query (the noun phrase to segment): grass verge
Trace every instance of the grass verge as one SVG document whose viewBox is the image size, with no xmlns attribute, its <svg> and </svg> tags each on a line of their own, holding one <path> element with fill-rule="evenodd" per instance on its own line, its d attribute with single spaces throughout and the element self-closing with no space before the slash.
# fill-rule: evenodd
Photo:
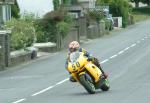
<svg viewBox="0 0 150 103">
<path fill-rule="evenodd" d="M 134 8 L 133 11 L 134 22 L 138 22 L 146 20 L 149 18 L 150 18 L 150 7 L 141 7 L 139 8 Z"/>
</svg>

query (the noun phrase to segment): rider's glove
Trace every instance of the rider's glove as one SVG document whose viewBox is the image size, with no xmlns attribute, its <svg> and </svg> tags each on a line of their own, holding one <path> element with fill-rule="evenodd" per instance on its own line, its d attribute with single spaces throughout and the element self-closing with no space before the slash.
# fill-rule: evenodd
<svg viewBox="0 0 150 103">
<path fill-rule="evenodd" d="M 106 80 L 107 77 L 108 79 L 108 74 L 104 72 L 104 74 L 103 74 Z"/>
<path fill-rule="evenodd" d="M 92 57 L 88 57 L 87 61 L 93 61 L 93 58 Z"/>
</svg>

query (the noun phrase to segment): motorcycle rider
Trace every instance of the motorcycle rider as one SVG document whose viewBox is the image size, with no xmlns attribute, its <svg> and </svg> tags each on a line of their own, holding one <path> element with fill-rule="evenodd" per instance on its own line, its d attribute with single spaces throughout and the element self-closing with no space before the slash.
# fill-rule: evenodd
<svg viewBox="0 0 150 103">
<path fill-rule="evenodd" d="M 88 59 L 88 61 L 92 61 L 101 71 L 104 77 L 105 78 L 109 77 L 108 76 L 103 70 L 101 67 L 99 62 L 97 58 L 94 57 L 84 49 L 82 48 L 80 48 L 80 44 L 76 41 L 72 41 L 69 45 L 69 51 L 67 59 L 65 65 L 66 70 L 68 67 L 68 63 L 70 60 L 70 56 L 69 58 L 70 54 L 70 53 L 78 51 L 81 52 L 85 53 L 84 54 Z M 71 76 L 70 79 L 70 81 L 75 82 L 77 81 Z"/>
</svg>

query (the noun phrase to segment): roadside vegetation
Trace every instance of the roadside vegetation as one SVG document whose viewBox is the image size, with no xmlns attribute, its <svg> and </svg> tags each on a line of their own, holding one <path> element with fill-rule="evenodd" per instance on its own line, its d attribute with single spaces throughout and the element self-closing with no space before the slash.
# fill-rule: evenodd
<svg viewBox="0 0 150 103">
<path fill-rule="evenodd" d="M 113 15 L 111 16 L 118 17 L 119 16 L 123 18 L 123 24 L 122 22 L 123 27 L 125 27 L 129 24 L 128 23 L 129 14 L 131 14 L 131 10 L 129 9 L 133 9 L 132 8 L 127 0 L 97 0 L 96 3 L 98 6 L 109 5 L 109 9 L 111 14 Z"/>
<path fill-rule="evenodd" d="M 61 7 L 59 1 L 60 0 L 55 0 L 53 1 L 54 5 L 54 8 L 55 10 L 45 14 L 43 18 L 36 17 L 34 14 L 30 13 L 30 14 L 25 12 L 23 16 L 20 16 L 19 13 L 19 9 L 17 3 L 14 4 L 16 5 L 12 5 L 12 16 L 13 18 L 5 23 L 5 28 L 10 29 L 11 29 L 12 32 L 10 36 L 11 40 L 10 46 L 12 51 L 23 49 L 24 49 L 33 45 L 33 43 L 38 42 L 38 43 L 49 42 L 57 42 L 58 31 L 61 36 L 64 38 L 68 31 L 72 21 L 71 16 L 68 15 L 66 11 L 62 8 L 59 7 Z"/>
<path fill-rule="evenodd" d="M 73 19 L 63 7 L 63 6 L 68 5 L 76 5 L 78 4 L 78 0 L 63 0 L 64 4 L 60 5 L 60 0 L 53 0 L 54 7 L 54 11 L 49 12 L 42 18 L 35 17 L 33 14 L 24 13 L 26 14 L 22 17 L 20 17 L 19 13 L 19 9 L 16 3 L 12 8 L 12 14 L 13 19 L 9 21 L 5 24 L 8 29 L 9 27 L 12 31 L 11 38 L 11 50 L 16 50 L 28 47 L 28 46 L 32 46 L 32 44 L 36 42 L 40 43 L 47 42 L 57 42 L 57 39 L 60 34 L 63 37 L 65 37 L 71 27 L 73 20 Z M 138 21 L 144 20 L 150 16 L 150 7 L 136 8 L 131 9 L 133 8 L 132 7 L 127 0 L 97 0 L 96 3 L 97 6 L 104 6 L 109 5 L 110 14 L 112 14 L 112 16 L 121 16 L 123 19 L 123 27 L 125 27 L 133 23 L 130 22 L 133 22 L 133 16 L 136 23 Z M 98 24 L 100 20 L 104 20 L 106 28 L 110 28 L 111 24 L 111 22 L 107 20 L 103 12 L 104 11 L 89 11 L 87 14 L 87 19 L 91 19 L 97 21 Z"/>
<path fill-rule="evenodd" d="M 33 44 L 35 32 L 34 27 L 34 22 L 32 18 L 32 15 L 27 15 L 26 13 L 23 18 L 17 19 L 13 18 L 5 24 L 6 28 L 11 29 L 12 32 L 10 36 L 11 44 L 10 42 L 11 51 L 17 50 L 31 46 Z"/>
<path fill-rule="evenodd" d="M 142 21 L 147 19 L 150 18 L 150 6 L 145 7 L 133 8 L 133 12 L 132 10 L 133 13 L 135 23 L 136 22 Z"/>
</svg>

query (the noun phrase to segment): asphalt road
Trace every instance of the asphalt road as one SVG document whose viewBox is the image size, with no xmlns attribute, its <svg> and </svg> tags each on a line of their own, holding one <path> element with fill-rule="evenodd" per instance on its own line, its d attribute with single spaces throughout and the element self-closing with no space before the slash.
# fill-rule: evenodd
<svg viewBox="0 0 150 103">
<path fill-rule="evenodd" d="M 96 103 L 149 103 L 150 99 L 150 74 L 149 76 L 150 70 L 150 20 L 131 26 L 126 29 L 121 30 L 118 32 L 113 32 L 112 35 L 108 35 L 101 38 L 90 41 L 86 43 L 82 44 L 82 47 L 86 49 L 99 59 L 100 59 L 103 68 L 109 75 L 110 84 L 111 88 L 108 92 L 104 92 L 97 90 L 96 94 L 91 95 L 86 92 L 83 87 L 76 83 L 72 83 L 67 80 L 69 76 L 67 72 L 64 67 L 64 64 L 67 52 L 65 50 L 54 54 L 50 56 L 27 63 L 21 65 L 16 67 L 9 68 L 8 70 L 0 72 L 0 103 L 63 103 Z"/>
</svg>

